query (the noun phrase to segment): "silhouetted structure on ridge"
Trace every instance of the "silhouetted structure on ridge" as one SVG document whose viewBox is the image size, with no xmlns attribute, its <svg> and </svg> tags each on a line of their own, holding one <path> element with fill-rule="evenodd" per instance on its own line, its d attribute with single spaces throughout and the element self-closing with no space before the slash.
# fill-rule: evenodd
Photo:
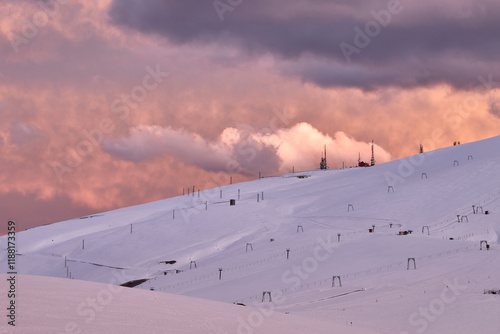
<svg viewBox="0 0 500 334">
<path fill-rule="evenodd" d="M 358 167 L 368 167 L 373 166 L 375 165 L 374 148 L 374 144 L 372 139 L 371 152 L 371 157 L 370 164 L 367 163 L 363 161 L 361 161 L 360 154 L 360 152 L 358 152 Z"/>
<path fill-rule="evenodd" d="M 371 152 L 371 161 L 370 166 L 374 166 L 375 165 L 374 150 L 374 143 L 372 139 Z"/>
<path fill-rule="evenodd" d="M 322 155 L 320 165 L 320 169 L 323 170 L 324 170 L 328 169 L 326 157 L 326 146 L 325 144 L 324 151 L 324 156 L 322 152 Z"/>
<path fill-rule="evenodd" d="M 365 161 L 361 161 L 360 156 L 360 152 L 358 152 L 358 167 L 369 167 L 369 164 L 364 162 Z"/>
</svg>

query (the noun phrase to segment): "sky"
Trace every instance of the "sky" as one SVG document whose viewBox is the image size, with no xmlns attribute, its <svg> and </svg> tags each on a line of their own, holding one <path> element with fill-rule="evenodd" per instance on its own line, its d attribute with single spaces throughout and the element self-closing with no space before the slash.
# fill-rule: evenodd
<svg viewBox="0 0 500 334">
<path fill-rule="evenodd" d="M 21 229 L 179 195 L 188 188 L 205 189 L 255 179 L 258 175 L 269 176 L 318 168 L 324 144 L 327 148 L 329 168 L 339 168 L 370 160 L 372 139 L 377 164 L 418 153 L 420 143 L 425 151 L 496 136 L 500 127 L 500 65 L 497 59 L 500 49 L 500 3 L 494 0 L 397 1 L 321 0 L 286 1 L 282 0 L 143 0 L 6 0 L 0 4 L 0 210 L 3 221 L 14 220 Z"/>
</svg>

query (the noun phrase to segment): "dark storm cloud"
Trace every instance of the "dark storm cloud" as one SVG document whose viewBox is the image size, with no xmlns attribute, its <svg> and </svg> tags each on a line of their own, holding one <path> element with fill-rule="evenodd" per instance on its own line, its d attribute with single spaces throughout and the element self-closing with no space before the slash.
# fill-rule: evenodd
<svg viewBox="0 0 500 334">
<path fill-rule="evenodd" d="M 414 87 L 445 83 L 457 88 L 466 89 L 476 86 L 478 76 L 491 74 L 495 77 L 500 76 L 500 68 L 495 57 L 500 50 L 500 22 L 498 18 L 500 3 L 493 1 L 428 1 L 416 2 L 408 0 L 374 1 L 329 1 L 311 0 L 292 4 L 284 0 L 266 1 L 218 1 L 226 6 L 218 14 L 213 1 L 197 1 L 157 0 L 142 2 L 127 0 L 114 0 L 109 12 L 113 22 L 142 32 L 162 35 L 175 44 L 204 44 L 227 45 L 239 48 L 246 56 L 258 56 L 269 52 L 281 58 L 280 69 L 289 75 L 298 76 L 304 81 L 327 87 L 336 86 L 358 87 L 369 89 L 386 86 Z"/>
</svg>

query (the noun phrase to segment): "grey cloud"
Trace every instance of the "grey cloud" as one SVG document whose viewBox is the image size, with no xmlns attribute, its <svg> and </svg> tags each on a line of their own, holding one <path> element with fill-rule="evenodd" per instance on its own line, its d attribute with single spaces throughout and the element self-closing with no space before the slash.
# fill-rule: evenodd
<svg viewBox="0 0 500 334">
<path fill-rule="evenodd" d="M 493 101 L 489 103 L 489 112 L 493 115 L 499 118 L 500 118 L 500 108 L 499 103 L 500 101 Z"/>
<path fill-rule="evenodd" d="M 33 125 L 27 124 L 23 122 L 13 122 L 10 129 L 10 142 L 18 147 L 27 145 L 36 141 L 46 138 L 46 135 L 35 126 Z"/>
<path fill-rule="evenodd" d="M 130 136 L 117 139 L 108 139 L 103 141 L 102 148 L 104 152 L 128 161 L 140 162 L 153 160 L 163 155 L 169 155 L 186 164 L 193 165 L 210 172 L 222 172 L 246 175 L 254 175 L 259 171 L 269 174 L 279 172 L 281 161 L 277 154 L 277 148 L 254 139 L 251 134 L 244 130 L 239 130 L 231 128 L 214 141 L 209 141 L 194 133 L 155 126 L 130 129 Z"/>
<path fill-rule="evenodd" d="M 264 144 L 259 142 L 254 139 L 248 133 L 243 135 L 239 142 L 234 146 L 231 155 L 233 166 L 229 165 L 231 169 L 238 171 L 242 174 L 250 175 L 254 175 L 259 171 L 264 173 L 264 175 L 271 175 L 279 172 L 282 161 L 278 155 L 277 148 L 273 146 Z"/>
<path fill-rule="evenodd" d="M 500 49 L 500 22 L 497 14 L 500 10 L 500 3 L 491 0 L 473 1 L 444 1 L 437 3 L 429 0 L 420 2 L 400 1 L 400 12 L 391 16 L 390 22 L 363 47 L 355 42 L 355 26 L 365 33 L 365 24 L 375 20 L 371 12 L 387 11 L 388 1 L 355 2 L 311 0 L 293 4 L 284 0 L 266 1 L 262 0 L 244 1 L 232 11 L 225 12 L 224 21 L 220 21 L 211 1 L 194 1 L 158 0 L 143 2 L 128 0 L 115 0 L 110 8 L 109 14 L 114 23 L 145 33 L 157 34 L 165 37 L 171 42 L 182 45 L 195 43 L 231 45 L 239 48 L 242 55 L 250 56 L 271 53 L 290 64 L 283 73 L 326 87 L 351 86 L 367 89 L 386 86 L 414 87 L 445 83 L 460 89 L 467 89 L 477 84 L 477 76 L 491 73 L 500 77 L 500 69 L 496 57 Z M 342 42 L 358 47 L 359 53 L 351 53 L 349 64 L 340 46 Z M 295 62 L 299 65 L 296 70 L 292 69 Z"/>
</svg>

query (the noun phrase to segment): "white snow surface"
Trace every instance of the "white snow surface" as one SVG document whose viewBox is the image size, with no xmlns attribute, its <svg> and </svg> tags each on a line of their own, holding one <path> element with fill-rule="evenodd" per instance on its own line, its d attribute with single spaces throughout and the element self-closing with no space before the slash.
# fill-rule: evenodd
<svg viewBox="0 0 500 334">
<path fill-rule="evenodd" d="M 360 333 L 354 328 L 289 314 L 274 312 L 270 307 L 262 312 L 257 309 L 196 298 L 107 285 L 108 284 L 48 277 L 22 275 L 17 277 L 18 288 L 21 292 L 17 301 L 18 307 L 18 314 L 15 327 L 2 325 L 2 333 L 23 333 L 27 334 L 48 333 L 115 333 L 126 334 L 149 333 L 207 333 L 211 334 L 222 333 L 329 333 L 333 331 L 341 333 Z M 0 275 L 3 282 L 8 276 Z M 367 334 L 372 332 L 362 331 Z"/>
<path fill-rule="evenodd" d="M 481 141 L 450 147 L 367 168 L 301 172 L 225 186 L 146 204 L 30 229 L 16 234 L 19 306 L 16 330 L 20 333 L 64 333 L 67 322 L 74 322 L 81 333 L 347 333 L 500 333 L 500 295 L 484 294 L 485 289 L 500 289 L 500 264 L 498 234 L 500 230 L 500 136 Z M 7 272 L 7 236 L 0 238 L 0 271 Z M 140 279 L 148 280 L 134 288 L 116 288 L 118 284 Z M 95 317 L 87 322 L 91 309 L 86 298 L 97 299 Z M 1 332 L 14 332 L 4 319 L 0 325 Z M 398 235 L 401 230 L 412 234 Z"/>
</svg>

